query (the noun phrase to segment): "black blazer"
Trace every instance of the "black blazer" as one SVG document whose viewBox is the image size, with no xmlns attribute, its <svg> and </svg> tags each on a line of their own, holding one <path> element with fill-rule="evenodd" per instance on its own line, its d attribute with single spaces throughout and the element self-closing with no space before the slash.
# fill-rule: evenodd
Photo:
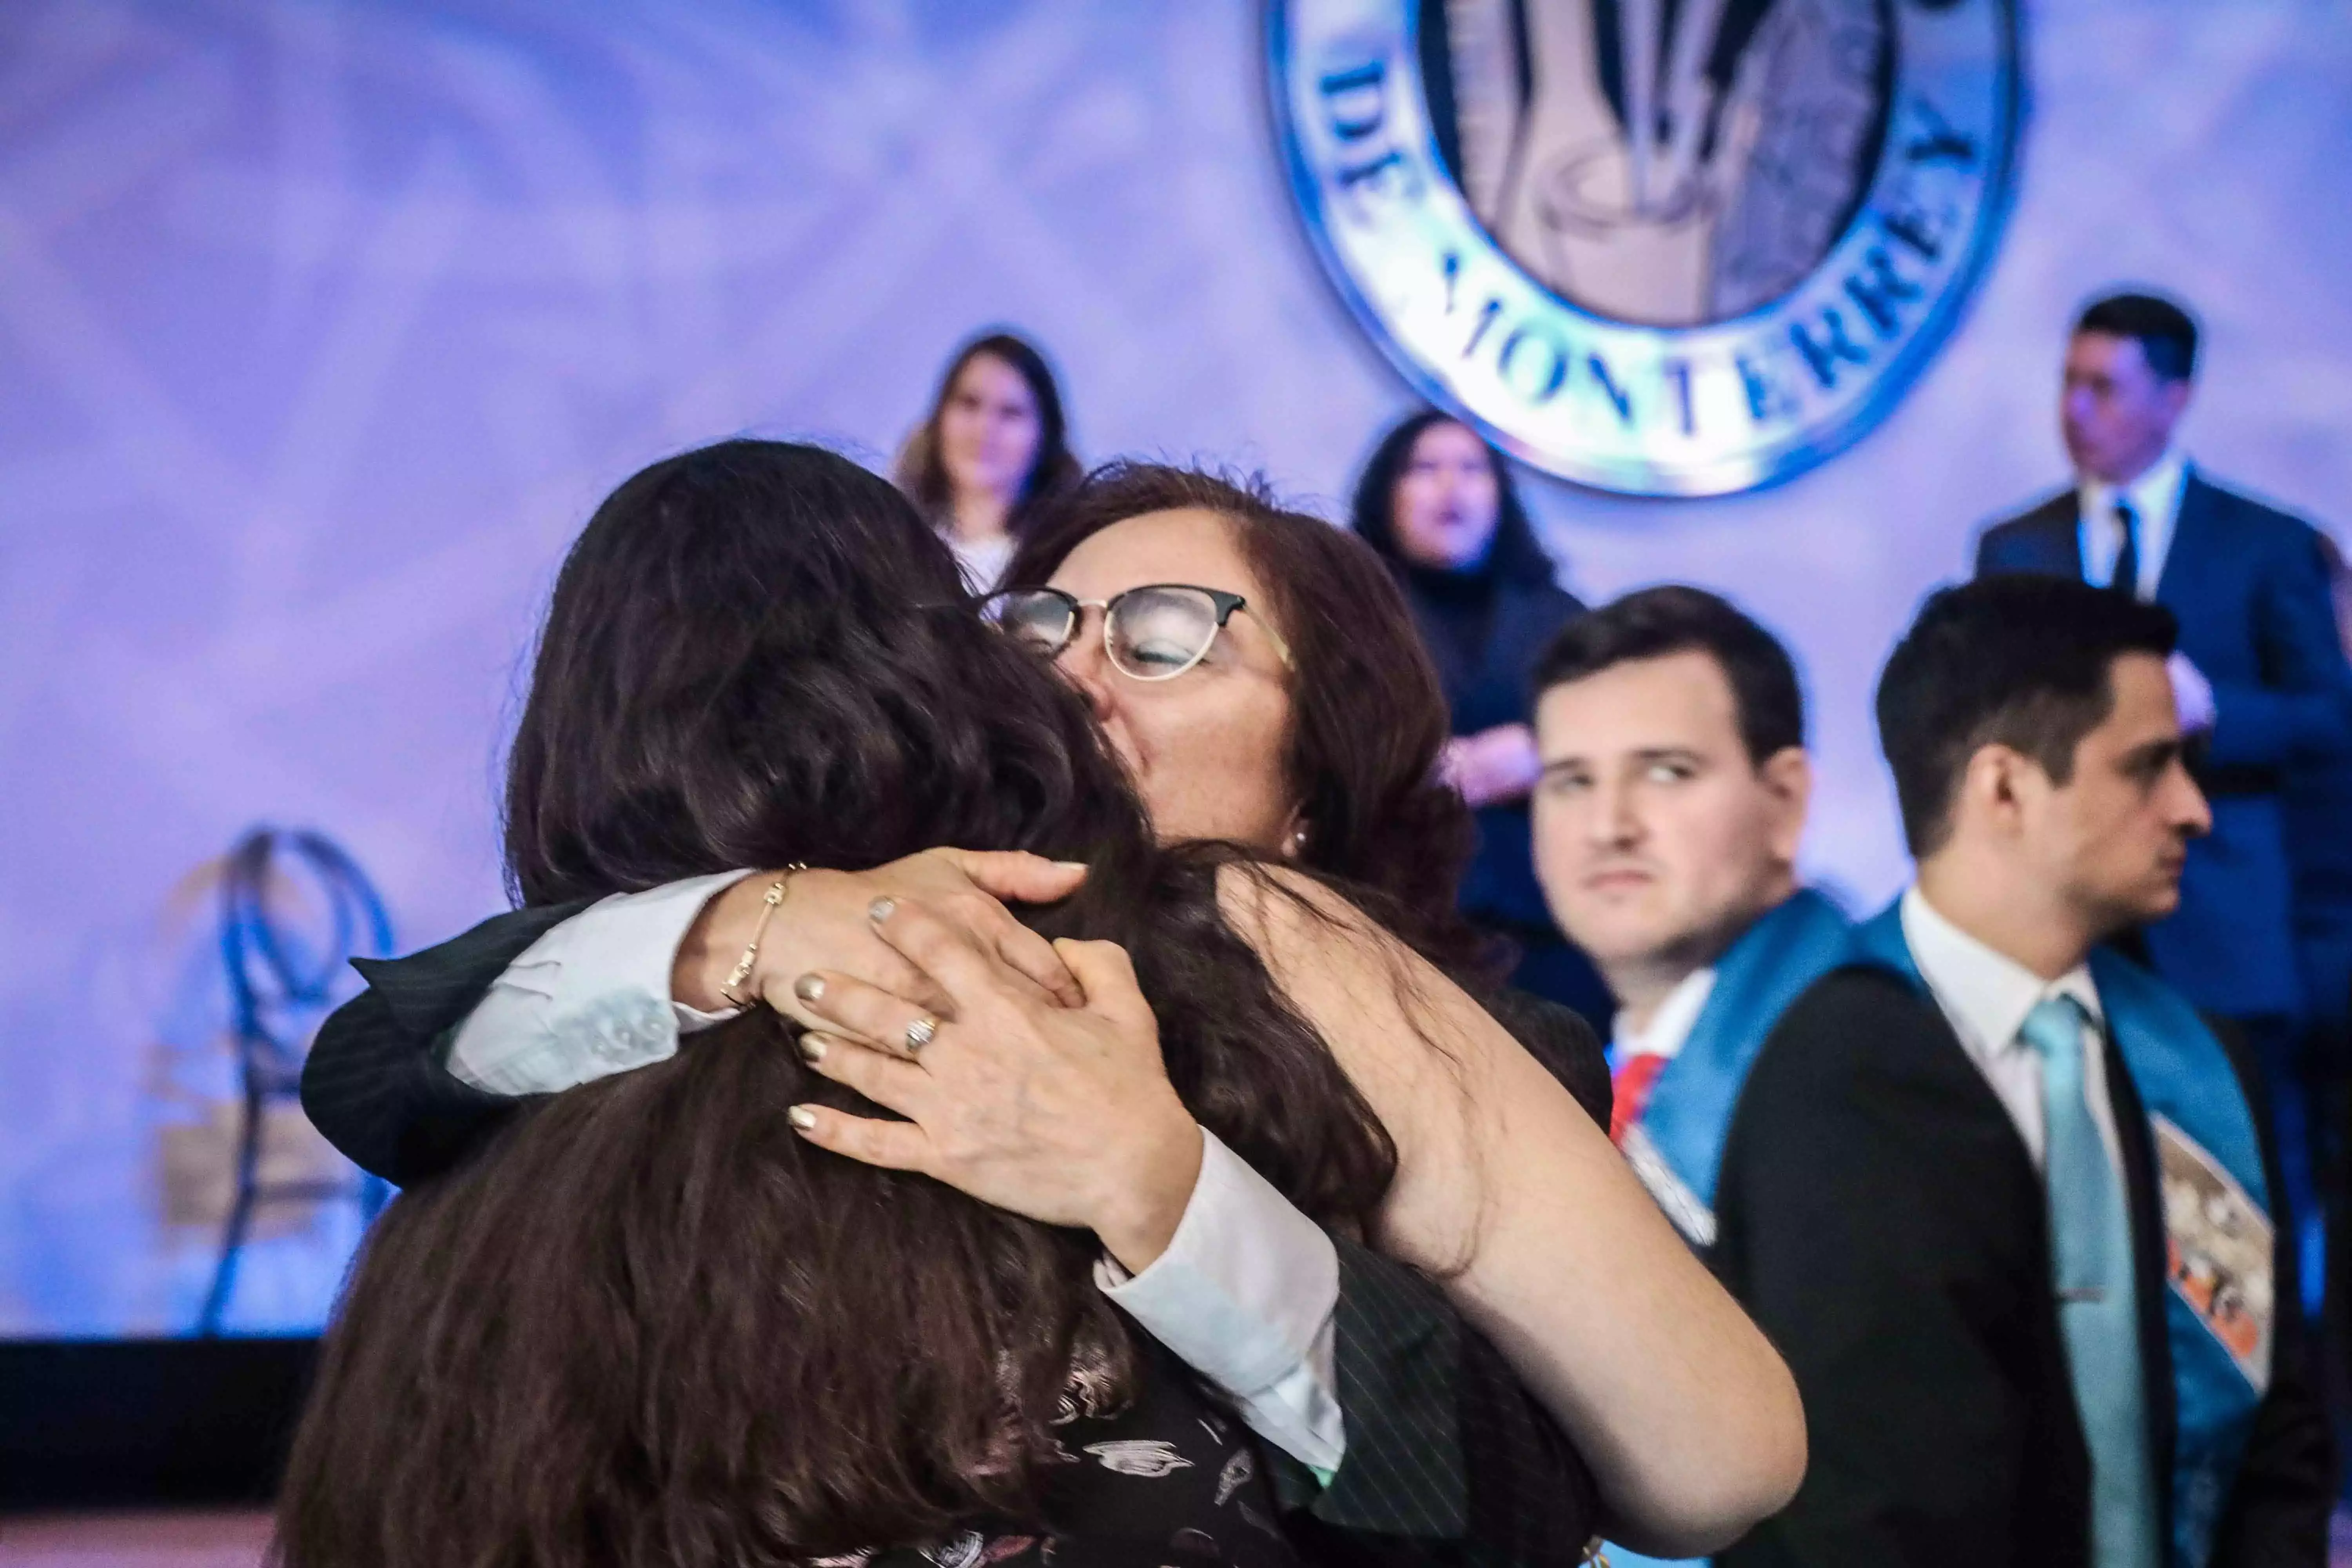
<svg viewBox="0 0 2352 1568">
<path fill-rule="evenodd" d="M 1328 1488 L 1284 1453 L 1266 1451 L 1294 1533 L 1319 1562 L 1384 1568 L 1459 1558 L 1533 1568 L 1574 1564 L 1599 1520 L 1598 1490 L 1580 1457 L 1496 1350 L 1463 1322 L 1441 1291 L 1416 1272 L 1338 1237 L 1341 1285 L 1334 1326 L 1335 1371 L 1346 1432 L 1345 1459 Z M 302 1106 L 321 1133 L 362 1168 L 404 1186 L 449 1168 L 517 1108 L 518 1100 L 470 1088 L 445 1067 L 449 1037 L 499 973 L 541 935 L 587 906 L 584 900 L 497 915 L 452 941 L 399 961 L 354 960 L 370 984 L 323 1025 L 302 1074 Z M 1489 1005 L 1605 1127 L 1609 1119 L 1609 1075 L 1596 1036 L 1572 1010 L 1510 993 Z"/>
<path fill-rule="evenodd" d="M 2005 1110 L 1936 1005 L 1894 976 L 1858 969 L 1828 975 L 1805 994 L 1775 1028 L 1744 1087 L 1727 1141 L 1717 1191 L 1716 1269 L 1790 1361 L 1808 1412 L 1811 1466 L 1792 1506 L 1719 1558 L 1729 1568 L 1787 1564 L 1912 1568 L 2088 1568 L 2089 1468 L 2054 1303 L 2042 1184 Z M 2273 1379 L 2216 1538 L 2213 1568 L 2324 1564 L 2334 1476 L 2329 1429 L 2304 1357 L 2291 1227 L 2280 1225 L 2274 1261 L 2277 1307 Z M 2165 1247 L 2147 1119 L 2111 1041 L 2106 1073 L 2127 1176 L 2140 1277 L 2141 1334 L 2160 1489 L 2168 1488 L 2175 1405 L 2164 1320 Z M 2271 1191 L 2283 1190 L 2257 1079 L 2233 1039 L 2231 1058 L 2257 1119 Z"/>
<path fill-rule="evenodd" d="M 1463 736 L 1508 723 L 1533 723 L 1533 669 L 1561 627 L 1584 610 L 1578 599 L 1549 583 L 1533 584 L 1506 580 L 1496 583 L 1483 639 L 1474 660 L 1463 660 L 1409 571 L 1397 574 L 1448 703 L 1452 733 Z M 1553 922 L 1533 871 L 1530 810 L 1525 799 L 1483 807 L 1475 814 L 1478 841 L 1464 879 L 1460 901 L 1465 911 L 1486 920 L 1549 931 Z"/>
<path fill-rule="evenodd" d="M 2156 596 L 2180 622 L 2180 648 L 2213 685 L 2218 716 L 2202 779 L 2213 798 L 2214 832 L 2190 847 L 2179 912 L 2147 930 L 2148 952 L 2159 972 L 2200 1006 L 2240 1017 L 2297 1013 L 2302 1004 L 2292 922 L 2292 874 L 2277 792 L 2283 768 L 2352 748 L 2352 674 L 2338 639 L 2318 535 L 2300 520 L 2210 483 L 2190 469 Z M 2028 572 L 2083 578 L 2077 493 L 2070 489 L 1985 532 L 1978 545 L 1976 573 Z"/>
</svg>

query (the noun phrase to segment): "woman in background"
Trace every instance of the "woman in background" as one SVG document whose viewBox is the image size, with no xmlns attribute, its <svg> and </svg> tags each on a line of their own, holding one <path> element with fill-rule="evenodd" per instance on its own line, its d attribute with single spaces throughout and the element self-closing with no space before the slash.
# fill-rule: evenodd
<svg viewBox="0 0 2352 1568">
<path fill-rule="evenodd" d="M 1066 425 L 1058 386 L 1040 350 L 1017 335 L 998 331 L 971 340 L 950 360 L 929 416 L 910 437 L 896 461 L 896 482 L 953 549 L 968 589 L 978 595 L 992 588 L 1043 505 L 1075 483 L 1082 471 L 1066 443 Z"/>
<path fill-rule="evenodd" d="M 1476 814 L 1477 848 L 1462 885 L 1461 907 L 1477 923 L 1511 939 L 1522 952 L 1511 982 L 1604 1022 L 1613 1007 L 1590 962 L 1559 936 L 1533 873 L 1528 796 L 1540 771 L 1530 720 L 1532 667 L 1556 634 L 1583 606 L 1558 584 L 1498 453 L 1460 421 L 1433 409 L 1408 417 L 1381 439 L 1359 480 L 1351 515 L 1354 530 L 1385 559 L 1401 586 L 1440 678 L 1453 722 L 1445 771 Z"/>
</svg>

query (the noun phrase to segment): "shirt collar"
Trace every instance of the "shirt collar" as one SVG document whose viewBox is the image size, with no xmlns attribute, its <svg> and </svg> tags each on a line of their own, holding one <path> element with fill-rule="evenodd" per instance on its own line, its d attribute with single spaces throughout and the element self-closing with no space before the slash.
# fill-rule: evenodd
<svg viewBox="0 0 2352 1568">
<path fill-rule="evenodd" d="M 2020 1045 L 2019 1033 L 2032 1011 L 2043 1001 L 2061 994 L 2075 999 L 2094 1024 L 2103 1024 L 2103 1010 L 2086 963 L 2051 982 L 1958 928 L 1932 906 L 1915 886 L 1903 895 L 1900 915 L 1904 934 L 1921 973 L 1972 1055 L 1987 1059 Z"/>
<path fill-rule="evenodd" d="M 1655 1055 L 1671 1059 L 1680 1052 L 1704 1007 L 1717 976 L 1714 967 L 1694 971 L 1673 988 L 1655 1010 L 1646 1028 L 1637 1031 L 1625 1026 L 1622 1009 L 1612 1031 L 1612 1045 L 1616 1059 L 1622 1062 L 1630 1055 Z"/>
<path fill-rule="evenodd" d="M 2119 488 L 2084 474 L 2078 481 L 2079 505 L 2083 515 L 2105 521 L 2111 519 L 2118 495 L 2130 505 L 2144 529 L 2153 522 L 2168 526 L 2176 516 L 2187 478 L 2188 461 L 2179 447 L 2168 446 L 2155 463 L 2129 483 Z"/>
</svg>

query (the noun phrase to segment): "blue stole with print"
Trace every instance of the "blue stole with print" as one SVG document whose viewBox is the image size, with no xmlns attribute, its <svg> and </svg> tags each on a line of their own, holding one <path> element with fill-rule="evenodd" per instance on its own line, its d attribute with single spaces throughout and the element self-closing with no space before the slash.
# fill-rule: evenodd
<svg viewBox="0 0 2352 1568">
<path fill-rule="evenodd" d="M 2254 1119 L 2225 1049 L 2191 1006 L 2160 980 L 2117 954 L 2100 949 L 2088 961 L 2108 1031 L 2148 1117 L 2167 1241 L 2166 1332 L 2177 1410 L 2171 1482 L 2170 1560 L 2175 1568 L 2207 1568 L 2214 1533 L 2270 1380 L 2274 1311 L 2273 1226 Z M 1902 931 L 1898 902 L 1856 930 L 1858 956 L 1927 991 Z"/>
<path fill-rule="evenodd" d="M 1833 903 L 1815 891 L 1803 889 L 1757 920 L 1718 961 L 1712 990 L 1680 1051 L 1660 1069 L 1641 1119 L 1625 1132 L 1623 1153 L 1685 1238 L 1703 1250 L 1716 1239 L 1714 1205 L 1725 1138 L 1748 1074 L 1780 1018 L 1815 981 L 1851 960 L 1851 923 Z"/>
</svg>

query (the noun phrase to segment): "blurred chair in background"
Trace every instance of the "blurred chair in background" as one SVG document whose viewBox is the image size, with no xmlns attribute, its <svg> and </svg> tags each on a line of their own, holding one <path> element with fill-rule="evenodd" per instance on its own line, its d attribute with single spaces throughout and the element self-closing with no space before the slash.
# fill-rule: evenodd
<svg viewBox="0 0 2352 1568">
<path fill-rule="evenodd" d="M 299 1115 L 299 1077 L 310 1036 L 336 1000 L 336 988 L 354 955 L 390 956 L 394 937 L 381 896 L 352 857 L 320 832 L 261 827 L 247 831 L 226 858 L 221 887 L 220 943 L 228 992 L 239 1097 L 230 1199 L 212 1281 L 195 1327 L 198 1334 L 219 1334 L 235 1289 L 238 1266 L 259 1209 L 268 1205 L 349 1199 L 371 1218 L 388 1194 L 387 1185 L 373 1176 L 272 1169 L 265 1154 L 273 1123 Z M 299 895 L 304 880 L 312 885 L 309 908 Z"/>
</svg>

